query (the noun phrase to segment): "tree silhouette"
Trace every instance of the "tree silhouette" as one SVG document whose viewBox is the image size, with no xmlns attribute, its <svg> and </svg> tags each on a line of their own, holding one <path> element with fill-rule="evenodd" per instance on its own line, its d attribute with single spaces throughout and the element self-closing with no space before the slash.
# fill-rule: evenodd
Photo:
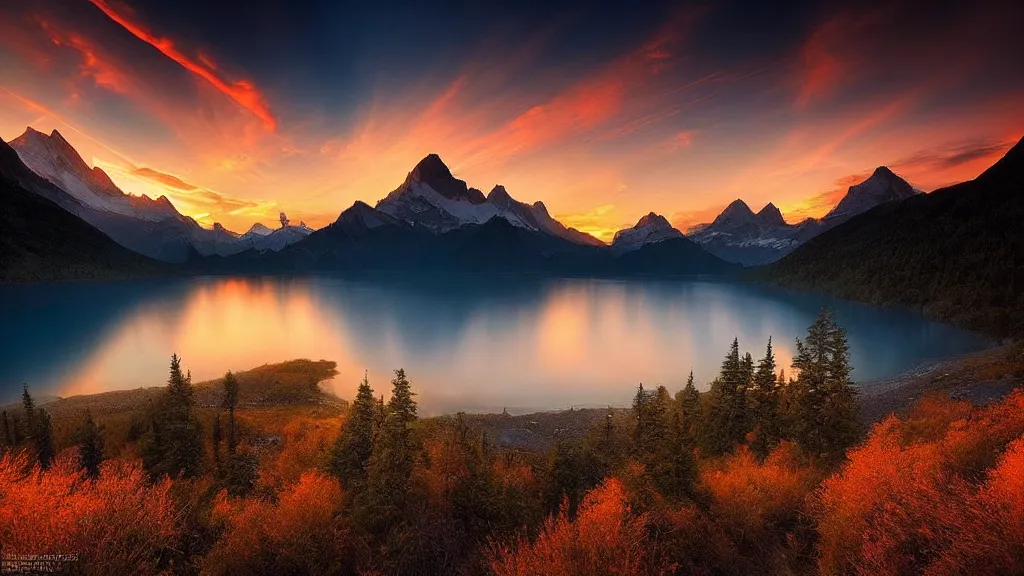
<svg viewBox="0 0 1024 576">
<path fill-rule="evenodd" d="M 376 399 L 365 373 L 364 377 L 358 388 L 356 396 L 348 412 L 348 417 L 341 432 L 336 441 L 331 454 L 330 469 L 334 475 L 344 482 L 358 483 L 365 478 L 365 468 L 373 450 L 373 439 L 375 423 Z"/>
<path fill-rule="evenodd" d="M 104 442 L 99 428 L 94 421 L 90 411 L 87 411 L 82 426 L 76 431 L 77 449 L 80 468 L 85 471 L 88 476 L 94 479 L 100 476 L 100 466 L 104 459 Z"/>
<path fill-rule="evenodd" d="M 193 392 L 190 374 L 184 374 L 181 369 L 180 359 L 175 353 L 171 359 L 169 380 L 163 396 L 156 405 L 149 433 L 143 438 L 140 449 L 145 467 L 155 479 L 164 475 L 194 477 L 202 471 L 203 455 L 202 430 L 192 410 L 193 406 Z"/>
<path fill-rule="evenodd" d="M 799 373 L 792 386 L 792 433 L 800 448 L 810 456 L 831 464 L 841 460 L 847 448 L 853 445 L 859 437 L 858 410 L 854 388 L 850 379 L 849 351 L 844 330 L 837 325 L 828 309 L 823 309 L 809 328 L 806 340 L 797 339 L 797 354 L 791 366 Z"/>
</svg>

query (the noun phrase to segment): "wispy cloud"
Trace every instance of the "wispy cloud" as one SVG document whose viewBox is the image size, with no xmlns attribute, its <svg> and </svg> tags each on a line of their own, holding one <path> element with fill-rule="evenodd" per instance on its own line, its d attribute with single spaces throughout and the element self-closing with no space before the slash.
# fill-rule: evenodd
<svg viewBox="0 0 1024 576">
<path fill-rule="evenodd" d="M 105 0 L 89 0 L 112 20 L 139 39 L 157 49 L 163 54 L 228 97 L 260 119 L 269 131 L 275 131 L 277 124 L 277 119 L 272 113 L 265 97 L 250 80 L 230 80 L 218 69 L 208 55 L 192 58 L 177 48 L 172 40 L 154 35 L 142 24 L 133 20 L 126 9 L 116 9 Z"/>
</svg>

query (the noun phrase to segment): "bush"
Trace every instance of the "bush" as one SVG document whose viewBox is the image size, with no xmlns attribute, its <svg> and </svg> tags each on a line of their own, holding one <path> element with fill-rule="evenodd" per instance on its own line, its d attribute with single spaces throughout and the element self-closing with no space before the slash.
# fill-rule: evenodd
<svg viewBox="0 0 1024 576">
<path fill-rule="evenodd" d="M 112 461 L 101 464 L 99 479 L 91 480 L 79 469 L 75 454 L 66 450 L 48 471 L 41 471 L 37 466 L 25 473 L 28 461 L 24 454 L 9 453 L 0 458 L 0 540 L 5 554 L 77 554 L 85 574 L 154 574 L 161 568 L 162 552 L 175 546 L 180 538 L 181 511 L 177 509 L 170 494 L 171 483 L 167 478 L 150 485 L 139 461 Z"/>
</svg>

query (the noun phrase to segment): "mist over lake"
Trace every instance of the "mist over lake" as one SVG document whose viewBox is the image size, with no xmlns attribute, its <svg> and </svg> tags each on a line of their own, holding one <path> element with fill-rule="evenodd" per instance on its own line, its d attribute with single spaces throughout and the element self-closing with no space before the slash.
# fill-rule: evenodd
<svg viewBox="0 0 1024 576">
<path fill-rule="evenodd" d="M 209 277 L 175 280 L 12 286 L 0 287 L 0 312 L 5 320 L 5 344 L 0 349 L 0 401 L 15 401 L 24 381 L 38 395 L 64 396 L 163 385 L 171 352 L 178 353 L 195 381 L 295 358 L 336 360 L 340 374 L 324 386 L 344 398 L 351 398 L 365 370 L 377 391 L 388 391 L 393 368 L 404 367 L 414 384 L 423 414 L 464 411 L 520 412 L 582 406 L 627 406 L 638 383 L 680 389 L 692 367 L 699 389 L 708 389 L 734 336 L 757 359 L 771 335 L 779 362 L 787 371 L 796 343 L 823 305 L 833 308 L 838 323 L 848 331 L 855 382 L 862 382 L 893 375 L 926 359 L 973 351 L 988 345 L 984 337 L 901 310 L 874 308 L 814 294 L 786 292 L 751 284 L 711 280 L 626 281 L 483 275 L 376 275 L 349 277 Z"/>
</svg>

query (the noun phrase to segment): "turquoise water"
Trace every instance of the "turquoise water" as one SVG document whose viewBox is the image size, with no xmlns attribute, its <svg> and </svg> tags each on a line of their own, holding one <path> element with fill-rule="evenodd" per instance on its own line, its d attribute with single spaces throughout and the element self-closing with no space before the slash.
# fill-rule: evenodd
<svg viewBox="0 0 1024 576">
<path fill-rule="evenodd" d="M 349 399 L 366 369 L 377 391 L 387 391 L 392 369 L 404 366 L 414 385 L 424 415 L 456 411 L 526 411 L 581 406 L 627 406 L 638 382 L 680 389 L 691 367 L 701 389 L 714 377 L 734 336 L 757 359 L 772 335 L 780 365 L 788 370 L 795 343 L 823 305 L 833 307 L 838 322 L 848 330 L 855 380 L 866 381 L 895 374 L 924 360 L 981 349 L 989 343 L 983 337 L 900 310 L 874 308 L 821 296 L 780 291 L 752 284 L 697 280 L 658 281 L 528 278 L 509 276 L 216 277 L 175 280 L 0 287 L 0 313 L 5 320 L 3 345 L 0 349 L 0 401 L 14 401 L 26 381 L 36 395 L 70 395 L 164 384 L 169 355 L 177 351 L 196 381 L 296 357 L 337 361 L 339 375 L 324 386 Z"/>
</svg>

